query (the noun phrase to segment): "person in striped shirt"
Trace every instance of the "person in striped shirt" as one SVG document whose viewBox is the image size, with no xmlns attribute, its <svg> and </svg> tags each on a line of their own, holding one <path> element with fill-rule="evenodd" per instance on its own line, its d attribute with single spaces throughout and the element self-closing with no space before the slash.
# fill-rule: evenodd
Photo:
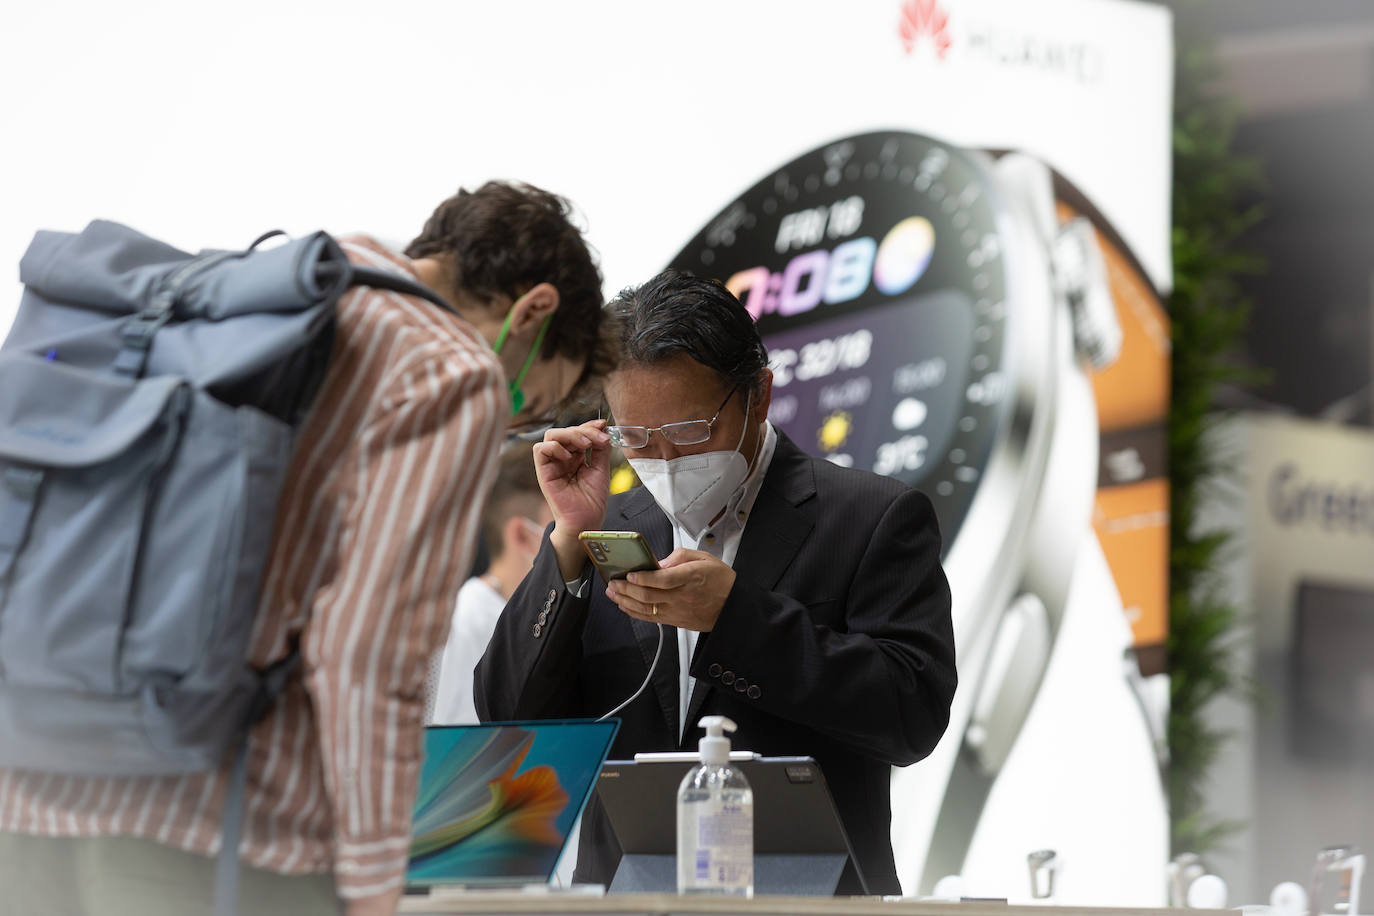
<svg viewBox="0 0 1374 916">
<path fill-rule="evenodd" d="M 426 675 L 432 654 L 444 645 L 455 595 L 471 561 L 483 500 L 491 485 L 501 442 L 513 431 L 548 424 L 569 400 L 594 384 L 613 362 L 614 336 L 602 309 L 601 273 L 561 197 L 532 186 L 493 182 L 443 201 L 402 256 L 363 236 L 343 243 L 350 260 L 417 278 L 455 305 L 457 316 L 398 293 L 360 288 L 340 300 L 332 363 L 300 437 L 281 500 L 249 661 L 264 668 L 299 648 L 302 664 L 282 696 L 251 733 L 241 868 L 241 912 L 393 914 L 402 890 L 422 743 Z M 162 778 L 83 778 L 0 769 L 0 914 L 209 914 L 229 762 L 219 772 Z"/>
</svg>

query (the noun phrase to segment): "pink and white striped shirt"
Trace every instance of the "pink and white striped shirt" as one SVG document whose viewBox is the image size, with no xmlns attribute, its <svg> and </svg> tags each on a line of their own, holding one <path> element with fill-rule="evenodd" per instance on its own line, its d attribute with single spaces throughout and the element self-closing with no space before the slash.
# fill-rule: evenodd
<svg viewBox="0 0 1374 916">
<path fill-rule="evenodd" d="M 303 656 L 301 670 L 251 736 L 242 862 L 286 875 L 333 871 L 341 897 L 355 898 L 393 889 L 403 881 L 422 746 L 425 681 L 431 655 L 444 645 L 454 598 L 471 561 L 482 501 L 491 484 L 509 402 L 501 366 L 472 325 L 421 300 L 379 290 L 356 289 L 340 301 L 333 358 L 288 472 L 251 650 L 251 663 L 262 667 L 284 658 L 297 643 Z M 86 778 L 0 770 L 0 831 L 45 836 L 138 836 L 205 856 L 217 854 L 228 764 L 217 773 L 157 778 Z M 344 243 L 350 260 L 415 276 L 411 263 L 364 237 Z"/>
</svg>

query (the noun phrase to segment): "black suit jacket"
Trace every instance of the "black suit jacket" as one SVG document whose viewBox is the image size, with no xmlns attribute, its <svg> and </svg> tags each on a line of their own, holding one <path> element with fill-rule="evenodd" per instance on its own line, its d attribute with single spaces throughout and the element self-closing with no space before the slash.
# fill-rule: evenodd
<svg viewBox="0 0 1374 916">
<path fill-rule="evenodd" d="M 690 666 L 697 685 L 689 703 L 686 740 L 678 734 L 679 679 L 676 629 L 665 626 L 665 646 L 649 689 L 618 714 L 623 721 L 611 755 L 622 760 L 644 751 L 694 750 L 701 733 L 694 725 L 701 715 L 723 714 L 738 724 L 732 747 L 771 756 L 810 755 L 821 766 L 871 893 L 900 893 L 890 841 L 889 766 L 911 764 L 931 752 L 947 726 L 956 680 L 949 589 L 940 562 L 940 538 L 932 506 L 925 496 L 892 479 L 810 458 L 779 432 L 776 450 L 747 523 L 733 567 L 738 577 L 712 631 L 700 635 Z M 631 695 L 645 678 L 657 644 L 657 627 L 628 617 L 605 597 L 605 583 L 596 575 L 579 599 L 568 593 L 547 538 L 532 570 L 508 602 L 475 676 L 476 709 L 483 720 L 601 716 Z M 611 499 L 605 527 L 641 531 L 658 557 L 673 549 L 672 525 L 645 489 L 639 488 Z M 602 811 L 590 805 L 585 816 L 576 878 L 609 884 L 621 854 Z"/>
</svg>

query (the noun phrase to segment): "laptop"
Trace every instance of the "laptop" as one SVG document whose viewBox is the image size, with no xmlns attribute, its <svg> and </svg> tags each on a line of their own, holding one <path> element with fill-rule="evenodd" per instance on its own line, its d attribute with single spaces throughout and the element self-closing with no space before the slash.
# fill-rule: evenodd
<svg viewBox="0 0 1374 916">
<path fill-rule="evenodd" d="M 425 756 L 420 775 L 406 883 L 408 893 L 424 893 L 443 887 L 502 888 L 549 884 L 576 823 L 589 798 L 619 726 L 619 721 L 550 720 L 428 727 L 425 734 Z"/>
</svg>

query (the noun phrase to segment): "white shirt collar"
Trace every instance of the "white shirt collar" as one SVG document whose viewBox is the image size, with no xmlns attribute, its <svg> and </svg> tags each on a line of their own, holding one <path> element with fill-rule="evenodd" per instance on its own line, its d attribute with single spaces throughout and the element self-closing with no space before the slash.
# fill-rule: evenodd
<svg viewBox="0 0 1374 916">
<path fill-rule="evenodd" d="M 757 460 L 745 482 L 731 497 L 719 519 L 696 541 L 674 524 L 675 545 L 703 549 L 717 541 L 728 542 L 743 530 L 759 493 L 776 448 L 777 434 L 770 421 L 765 420 L 765 428 Z M 732 563 L 733 555 L 723 557 L 727 563 Z M 720 550 L 710 550 L 720 556 Z"/>
</svg>

